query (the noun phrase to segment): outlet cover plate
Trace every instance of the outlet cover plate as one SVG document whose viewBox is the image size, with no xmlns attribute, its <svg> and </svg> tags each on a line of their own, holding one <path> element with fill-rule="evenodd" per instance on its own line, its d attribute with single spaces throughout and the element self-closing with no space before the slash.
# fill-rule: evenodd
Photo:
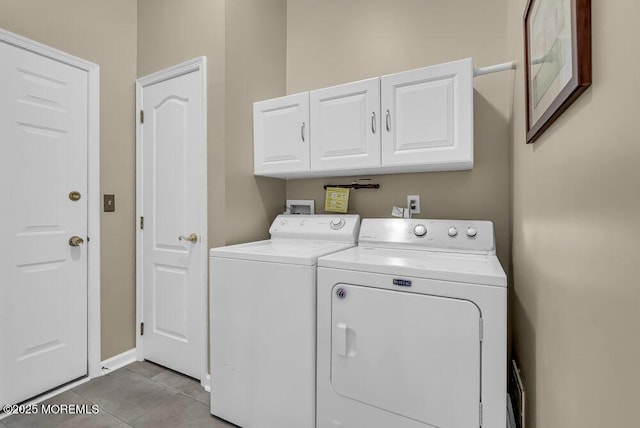
<svg viewBox="0 0 640 428">
<path fill-rule="evenodd" d="M 407 207 L 410 208 L 411 206 L 411 200 L 415 200 L 415 204 L 416 208 L 412 210 L 412 214 L 418 214 L 421 212 L 420 207 L 420 195 L 408 195 L 407 198 Z"/>
</svg>

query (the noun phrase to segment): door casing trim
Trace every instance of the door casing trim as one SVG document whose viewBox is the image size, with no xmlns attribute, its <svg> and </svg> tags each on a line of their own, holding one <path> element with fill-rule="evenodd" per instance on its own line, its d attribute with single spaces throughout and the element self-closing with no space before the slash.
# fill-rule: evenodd
<svg viewBox="0 0 640 428">
<path fill-rule="evenodd" d="M 26 50 L 87 72 L 88 106 L 87 124 L 88 152 L 87 162 L 88 170 L 88 193 L 87 197 L 88 209 L 88 236 L 91 240 L 87 244 L 88 277 L 87 296 L 87 344 L 88 378 L 102 376 L 101 363 L 101 317 L 100 290 L 100 248 L 101 244 L 100 233 L 100 86 L 100 69 L 98 65 L 56 49 L 5 30 L 0 29 L 0 42 Z"/>
<path fill-rule="evenodd" d="M 201 340 L 201 370 L 200 383 L 205 387 L 208 376 L 208 331 L 207 312 L 208 256 L 207 165 L 207 78 L 206 57 L 202 56 L 142 77 L 136 80 L 136 357 L 138 361 L 143 361 L 143 342 L 139 327 L 143 319 L 143 235 L 139 222 L 140 217 L 144 216 L 143 207 L 143 189 L 142 182 L 143 160 L 143 136 L 139 113 L 143 106 L 143 89 L 148 86 L 193 72 L 201 71 L 203 127 L 202 132 L 204 143 L 201 168 L 203 172 L 202 210 L 200 214 L 202 221 L 202 230 L 199 238 L 203 244 L 201 248 L 202 275 L 200 279 L 201 287 L 199 287 L 203 324 Z"/>
</svg>

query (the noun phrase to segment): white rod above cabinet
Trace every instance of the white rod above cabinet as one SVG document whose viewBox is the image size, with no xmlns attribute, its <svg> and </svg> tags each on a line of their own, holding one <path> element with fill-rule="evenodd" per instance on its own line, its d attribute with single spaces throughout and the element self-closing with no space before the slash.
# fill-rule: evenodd
<svg viewBox="0 0 640 428">
<path fill-rule="evenodd" d="M 482 76 L 483 75 L 515 69 L 516 67 L 515 61 L 507 62 L 490 66 L 478 68 L 474 68 L 474 77 Z"/>
</svg>

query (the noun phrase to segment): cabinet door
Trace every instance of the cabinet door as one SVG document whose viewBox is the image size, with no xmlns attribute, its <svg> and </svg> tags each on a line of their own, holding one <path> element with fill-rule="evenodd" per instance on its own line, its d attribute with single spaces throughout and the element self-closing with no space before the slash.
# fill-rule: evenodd
<svg viewBox="0 0 640 428">
<path fill-rule="evenodd" d="M 473 69 L 472 62 L 470 58 L 462 60 L 381 77 L 382 97 L 382 167 L 421 165 L 427 166 L 425 170 L 470 169 L 473 165 Z"/>
<path fill-rule="evenodd" d="M 380 78 L 375 78 L 313 91 L 310 94 L 311 144 L 311 171 L 343 170 L 380 166 L 380 127 L 379 123 L 380 89 Z"/>
<path fill-rule="evenodd" d="M 283 176 L 288 174 L 309 171 L 309 93 L 305 92 L 270 100 L 254 103 L 254 175 Z"/>
</svg>

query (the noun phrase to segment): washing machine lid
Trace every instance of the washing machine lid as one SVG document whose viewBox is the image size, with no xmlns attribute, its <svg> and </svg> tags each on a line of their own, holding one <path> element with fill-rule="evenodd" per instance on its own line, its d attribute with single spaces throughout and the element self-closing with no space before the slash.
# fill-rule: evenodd
<svg viewBox="0 0 640 428">
<path fill-rule="evenodd" d="M 321 241 L 311 241 L 295 239 L 272 239 L 216 248 L 210 250 L 210 257 L 279 263 L 292 264 L 312 266 L 316 264 L 319 257 L 350 248 L 356 244 L 350 243 L 341 243 Z"/>
<path fill-rule="evenodd" d="M 390 248 L 377 248 L 360 246 L 322 257 L 318 261 L 318 267 L 322 267 L 393 275 L 400 277 L 410 277 L 506 287 L 507 283 L 506 276 L 496 256 L 491 254 L 472 254 Z"/>
</svg>

